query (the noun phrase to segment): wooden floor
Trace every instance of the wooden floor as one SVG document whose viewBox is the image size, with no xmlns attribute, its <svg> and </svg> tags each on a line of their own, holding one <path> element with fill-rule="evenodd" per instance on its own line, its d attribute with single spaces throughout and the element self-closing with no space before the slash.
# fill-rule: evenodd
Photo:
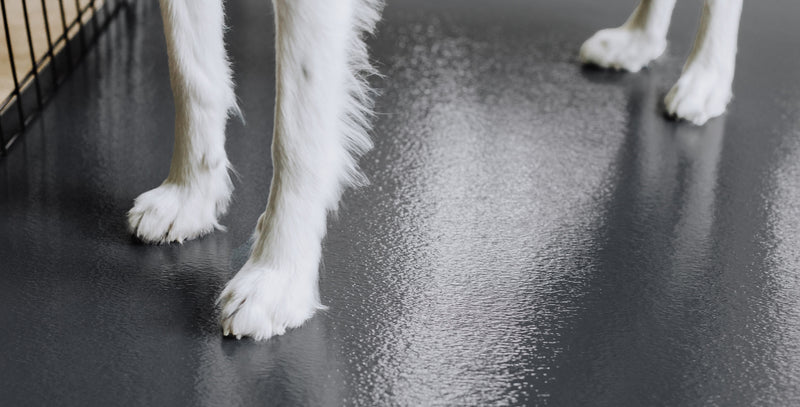
<svg viewBox="0 0 800 407">
<path fill-rule="evenodd" d="M 11 52 L 9 52 L 4 30 L 0 30 L 2 41 L 0 48 L 0 99 L 11 93 L 14 87 L 10 57 L 13 54 L 18 79 L 22 80 L 23 76 L 30 71 L 32 64 L 30 48 L 28 44 L 28 40 L 23 9 L 23 0 L 7 0 L 5 3 L 11 42 Z M 53 42 L 65 31 L 62 22 L 59 0 L 26 0 L 26 4 L 28 13 L 33 50 L 36 60 L 44 56 L 48 49 L 48 41 L 45 28 L 45 13 L 50 31 L 50 36 Z M 79 4 L 81 9 L 87 7 L 92 0 L 61 0 L 63 3 L 64 15 L 67 25 L 76 18 Z M 76 25 L 69 32 L 70 37 L 74 36 L 79 29 Z M 83 22 L 88 21 L 91 16 L 91 11 L 83 15 Z M 103 0 L 95 0 L 95 7 L 103 5 Z M 43 4 L 46 9 L 46 14 L 43 10 Z"/>
</svg>

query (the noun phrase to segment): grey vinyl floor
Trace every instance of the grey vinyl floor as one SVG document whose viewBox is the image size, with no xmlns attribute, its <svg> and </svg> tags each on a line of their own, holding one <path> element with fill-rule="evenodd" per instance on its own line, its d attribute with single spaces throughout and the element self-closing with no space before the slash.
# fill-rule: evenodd
<svg viewBox="0 0 800 407">
<path fill-rule="evenodd" d="M 459 405 L 736 406 L 800 404 L 800 34 L 798 1 L 745 1 L 733 101 L 727 114 L 701 128 L 665 119 L 661 100 L 680 72 L 699 20 L 701 2 L 678 2 L 666 55 L 637 75 L 582 68 L 575 57 L 581 42 L 598 29 L 623 23 L 636 1 L 390 0 L 370 49 L 381 73 L 374 133 L 376 148 L 360 162 L 372 184 L 346 194 L 337 219 L 330 220 L 320 280 L 322 301 L 330 307 L 302 327 L 263 343 L 223 339 L 216 323 L 215 296 L 247 257 L 250 233 L 266 202 L 271 174 L 270 152 L 274 87 L 271 7 L 266 0 L 235 0 L 228 3 L 228 43 L 246 123 L 229 122 L 227 147 L 238 174 L 234 202 L 222 222 L 229 229 L 183 245 L 149 246 L 136 243 L 125 230 L 124 215 L 138 194 L 157 185 L 168 174 L 173 116 L 164 41 L 156 3 L 148 0 L 115 21 L 21 141 L 0 162 L 0 404 L 42 406 Z"/>
</svg>

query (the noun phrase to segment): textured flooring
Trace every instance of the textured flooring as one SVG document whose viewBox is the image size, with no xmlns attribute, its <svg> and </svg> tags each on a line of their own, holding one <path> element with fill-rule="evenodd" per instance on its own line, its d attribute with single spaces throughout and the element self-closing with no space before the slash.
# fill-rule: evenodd
<svg viewBox="0 0 800 407">
<path fill-rule="evenodd" d="M 575 57 L 581 42 L 598 29 L 622 23 L 636 1 L 390 0 L 377 36 L 371 39 L 372 54 L 385 78 L 373 81 L 380 90 L 374 134 L 376 148 L 361 161 L 372 185 L 346 194 L 338 218 L 330 221 L 321 274 L 321 297 L 329 308 L 300 328 L 264 343 L 223 339 L 216 324 L 214 297 L 247 257 L 251 231 L 266 202 L 271 171 L 269 151 L 274 93 L 271 8 L 265 0 L 236 0 L 228 5 L 230 51 L 246 124 L 230 121 L 227 146 L 238 175 L 234 204 L 222 221 L 229 229 L 183 245 L 149 246 L 136 243 L 125 231 L 124 214 L 138 194 L 157 185 L 168 173 L 173 115 L 164 42 L 155 1 L 142 2 L 135 13 L 120 16 L 0 167 L 0 405 L 97 405 L 567 405 L 630 406 L 661 405 L 800 405 L 800 49 L 799 2 L 770 0 L 745 3 L 733 100 L 728 114 L 701 128 L 664 119 L 661 99 L 678 76 L 699 20 L 700 2 L 678 2 L 667 54 L 647 70 L 635 75 L 582 68 Z"/>
</svg>

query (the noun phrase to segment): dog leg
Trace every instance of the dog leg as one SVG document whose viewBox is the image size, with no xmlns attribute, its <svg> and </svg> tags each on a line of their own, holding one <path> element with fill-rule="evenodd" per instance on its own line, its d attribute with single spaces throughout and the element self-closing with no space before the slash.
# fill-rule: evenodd
<svg viewBox="0 0 800 407">
<path fill-rule="evenodd" d="M 229 112 L 237 109 L 231 76 L 223 41 L 224 20 L 222 0 L 160 0 L 169 59 L 170 77 L 176 111 L 174 149 L 168 177 L 160 186 L 139 196 L 128 214 L 129 227 L 136 236 L 148 243 L 180 242 L 207 234 L 220 227 L 218 219 L 227 209 L 233 187 L 228 172 L 229 163 L 224 149 L 226 120 Z"/>
<path fill-rule="evenodd" d="M 699 30 L 691 53 L 683 70 L 681 77 L 668 93 L 665 99 L 665 104 L 669 114 L 689 121 L 697 125 L 701 125 L 711 118 L 721 115 L 732 97 L 732 83 L 734 74 L 737 45 L 738 30 L 743 0 L 706 0 Z"/>
<path fill-rule="evenodd" d="M 221 324 L 225 334 L 263 339 L 284 333 L 286 329 L 299 326 L 321 308 L 317 282 L 322 239 L 326 231 L 327 212 L 336 208 L 343 188 L 361 182 L 356 162 L 357 157 L 372 146 L 366 133 L 369 111 L 369 88 L 362 74 L 370 71 L 365 45 L 361 38 L 364 31 L 371 31 L 378 18 L 379 4 L 373 0 L 274 0 L 276 18 L 277 90 L 272 155 L 274 171 L 267 208 L 258 220 L 252 254 L 244 266 L 223 290 L 218 301 L 221 307 Z"/>
<path fill-rule="evenodd" d="M 584 63 L 594 64 L 606 68 L 623 69 L 635 73 L 661 55 L 666 47 L 666 36 L 675 2 L 675 0 L 643 0 L 626 22 L 620 27 L 601 30 L 596 33 L 583 44 L 580 50 L 580 60 Z"/>
</svg>

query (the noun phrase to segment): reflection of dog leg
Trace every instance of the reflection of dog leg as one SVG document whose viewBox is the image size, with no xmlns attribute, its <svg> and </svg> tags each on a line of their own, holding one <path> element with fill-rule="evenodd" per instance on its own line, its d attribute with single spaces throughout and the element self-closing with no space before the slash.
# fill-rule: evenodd
<svg viewBox="0 0 800 407">
<path fill-rule="evenodd" d="M 593 64 L 606 68 L 622 69 L 633 72 L 638 71 L 662 54 L 666 47 L 666 34 L 675 0 L 643 0 L 622 27 L 600 30 L 583 44 L 580 50 L 580 58 L 583 63 Z"/>
<path fill-rule="evenodd" d="M 160 0 L 169 57 L 170 75 L 176 110 L 174 150 L 169 175 L 162 185 L 139 196 L 128 214 L 129 227 L 134 234 L 144 241 L 154 243 L 181 241 L 201 236 L 219 228 L 218 219 L 227 209 L 232 187 L 228 172 L 228 162 L 224 147 L 226 122 L 229 110 L 236 108 L 230 70 L 223 42 L 224 22 L 222 0 L 195 2 L 188 0 Z"/>
<path fill-rule="evenodd" d="M 370 31 L 378 18 L 377 0 L 276 0 L 277 102 L 272 152 L 274 169 L 268 205 L 256 228 L 253 251 L 247 263 L 226 287 L 220 297 L 222 327 L 226 334 L 264 339 L 300 325 L 320 308 L 317 279 L 322 239 L 326 230 L 327 211 L 336 208 L 343 188 L 358 182 L 360 177 L 356 167 L 356 157 L 372 146 L 366 132 L 369 89 L 361 73 L 369 68 L 365 45 L 361 38 L 363 31 Z"/>
<path fill-rule="evenodd" d="M 688 120 L 697 125 L 701 125 L 711 118 L 721 115 L 732 97 L 732 82 L 734 74 L 739 20 L 742 6 L 742 0 L 706 0 L 700 28 L 698 32 L 692 52 L 689 57 L 680 78 L 667 95 L 665 101 L 667 111 L 672 115 Z"/>
</svg>

